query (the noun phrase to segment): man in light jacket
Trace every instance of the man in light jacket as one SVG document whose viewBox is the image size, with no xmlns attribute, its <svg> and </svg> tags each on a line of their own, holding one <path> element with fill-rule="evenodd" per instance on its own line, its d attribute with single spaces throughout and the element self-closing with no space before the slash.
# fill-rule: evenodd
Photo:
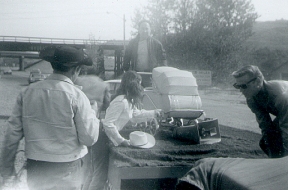
<svg viewBox="0 0 288 190">
<path fill-rule="evenodd" d="M 5 182 L 10 180 L 15 173 L 14 164 L 17 148 L 21 139 L 25 136 L 25 155 L 27 159 L 27 182 L 30 190 L 37 189 L 80 189 L 82 184 L 81 177 L 82 159 L 87 153 L 87 147 L 92 145 L 98 140 L 99 126 L 99 121 L 96 117 L 97 105 L 91 105 L 86 95 L 73 83 L 78 76 L 81 69 L 81 65 L 92 65 L 92 60 L 86 55 L 82 49 L 66 46 L 55 46 L 46 48 L 40 52 L 40 58 L 50 62 L 54 71 L 46 80 L 30 84 L 27 88 L 20 93 L 18 97 L 11 116 L 2 130 L 4 135 L 2 154 L 2 163 L 1 174 Z"/>
</svg>

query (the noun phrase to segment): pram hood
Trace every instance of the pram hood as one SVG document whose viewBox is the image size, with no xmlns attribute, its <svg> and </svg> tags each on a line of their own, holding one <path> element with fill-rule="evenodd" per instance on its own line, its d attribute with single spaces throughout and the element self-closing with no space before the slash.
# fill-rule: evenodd
<svg viewBox="0 0 288 190">
<path fill-rule="evenodd" d="M 199 95 L 198 90 L 198 86 L 196 80 L 197 79 L 193 76 L 192 72 L 187 71 L 178 69 L 173 67 L 161 66 L 163 67 L 158 67 L 154 68 L 152 72 L 152 76 L 153 86 L 154 90 L 158 90 L 160 94 L 178 95 L 187 96 L 195 95 Z"/>
</svg>

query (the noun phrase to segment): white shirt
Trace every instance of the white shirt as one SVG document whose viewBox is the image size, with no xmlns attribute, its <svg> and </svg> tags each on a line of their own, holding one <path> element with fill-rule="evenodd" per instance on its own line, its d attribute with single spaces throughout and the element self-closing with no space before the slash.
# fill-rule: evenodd
<svg viewBox="0 0 288 190">
<path fill-rule="evenodd" d="M 136 70 L 139 71 L 144 72 L 149 70 L 149 58 L 148 53 L 147 40 L 141 40 L 143 41 L 139 41 L 138 46 L 137 59 Z"/>
<path fill-rule="evenodd" d="M 128 100 L 123 96 L 125 95 L 119 95 L 112 101 L 106 111 L 105 119 L 102 120 L 103 126 L 107 135 L 112 142 L 116 146 L 120 145 L 125 139 L 119 134 L 119 131 L 122 130 L 129 120 L 133 122 L 144 122 L 148 120 L 149 119 L 154 118 L 155 114 L 155 110 L 141 110 L 134 108 L 132 108 L 132 104 L 128 102 Z"/>
</svg>

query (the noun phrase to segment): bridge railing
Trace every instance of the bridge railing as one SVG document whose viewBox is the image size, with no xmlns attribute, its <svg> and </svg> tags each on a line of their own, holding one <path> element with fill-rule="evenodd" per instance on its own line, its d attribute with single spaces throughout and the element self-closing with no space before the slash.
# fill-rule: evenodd
<svg viewBox="0 0 288 190">
<path fill-rule="evenodd" d="M 53 38 L 32 37 L 14 36 L 0 36 L 0 41 L 5 42 L 16 42 L 35 43 L 54 44 L 85 44 L 83 45 L 90 44 L 88 45 L 93 44 L 91 45 L 107 43 L 109 41 L 107 40 L 100 40 L 82 39 L 71 39 Z"/>
</svg>

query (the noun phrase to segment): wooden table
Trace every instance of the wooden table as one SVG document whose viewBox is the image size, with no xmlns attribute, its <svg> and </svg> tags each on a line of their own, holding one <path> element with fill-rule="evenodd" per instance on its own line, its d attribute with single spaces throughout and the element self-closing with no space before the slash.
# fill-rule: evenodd
<svg viewBox="0 0 288 190">
<path fill-rule="evenodd" d="M 196 161 L 202 158 L 213 157 L 232 157 L 255 158 L 265 158 L 266 156 L 259 147 L 258 145 L 261 135 L 253 132 L 236 129 L 224 126 L 219 126 L 220 128 L 222 138 L 221 142 L 210 145 L 196 145 L 189 142 L 184 142 L 177 140 L 172 137 L 171 131 L 167 130 L 160 131 L 155 137 L 156 141 L 156 145 L 150 149 L 140 149 L 128 147 L 111 147 L 110 150 L 109 164 L 108 179 L 112 189 L 119 190 L 121 189 L 121 180 L 132 179 L 149 179 L 172 178 L 179 178 L 186 174 L 191 168 Z M 124 136 L 129 134 L 122 133 L 123 137 Z"/>
<path fill-rule="evenodd" d="M 178 178 L 184 176 L 191 168 L 191 166 L 160 166 L 154 167 L 156 166 L 135 167 L 119 167 L 113 162 L 115 158 L 111 157 L 110 156 L 109 164 L 110 162 L 109 166 L 108 179 L 112 188 L 116 190 L 120 190 L 121 188 L 121 180 L 134 179 L 151 179 L 170 178 Z"/>
</svg>

